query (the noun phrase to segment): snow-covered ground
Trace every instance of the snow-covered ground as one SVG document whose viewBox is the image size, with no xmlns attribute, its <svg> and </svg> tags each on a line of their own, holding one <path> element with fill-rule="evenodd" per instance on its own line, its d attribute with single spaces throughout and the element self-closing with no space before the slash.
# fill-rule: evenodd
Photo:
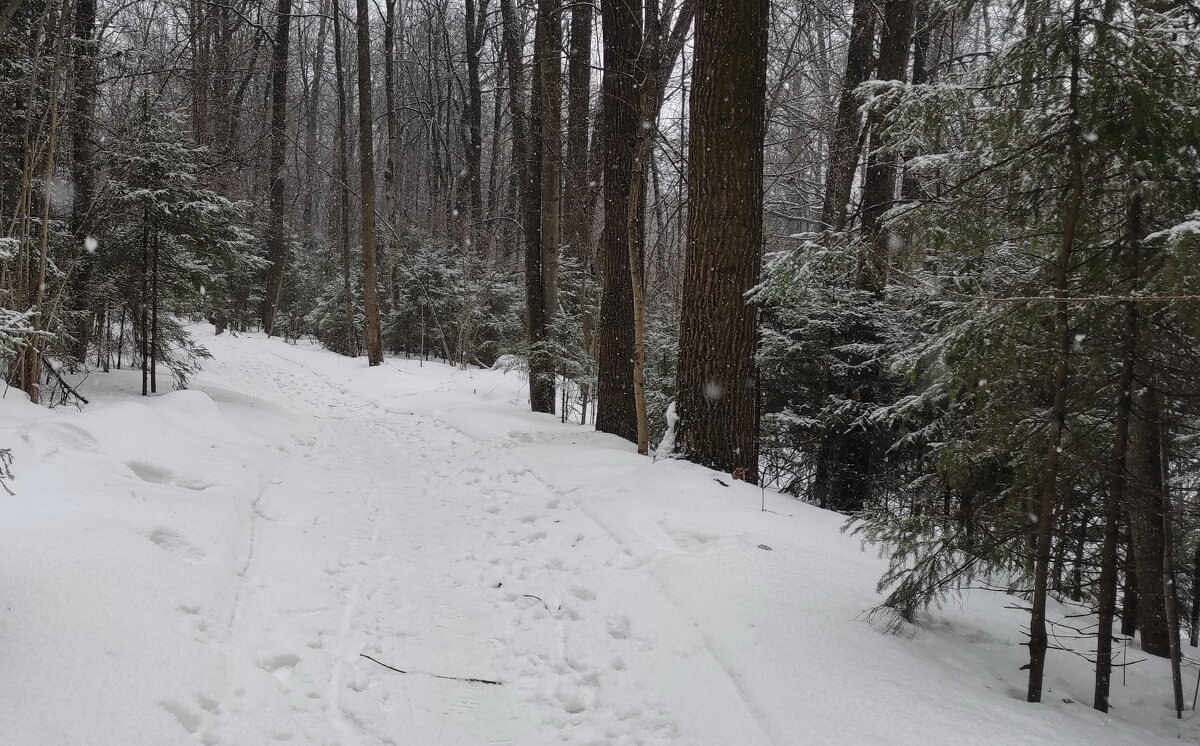
<svg viewBox="0 0 1200 746">
<path fill-rule="evenodd" d="M 394 358 L 376 370 L 310 346 L 251 336 L 217 338 L 204 326 L 196 329 L 215 356 L 189 390 L 141 399 L 133 372 L 93 373 L 81 386 L 93 403 L 84 410 L 35 408 L 10 390 L 0 404 L 0 444 L 15 452 L 16 497 L 0 496 L 0 742 L 7 746 L 208 744 L 258 746 L 272 743 L 369 745 L 606 744 L 1116 744 L 1199 739 L 1198 721 L 1173 719 L 1166 666 L 1154 659 L 1117 673 L 1112 716 L 1091 711 L 1091 672 L 1085 660 L 1051 651 L 1046 704 L 1024 703 L 1023 615 L 1006 595 L 975 593 L 964 607 L 938 611 L 912 636 L 883 635 L 865 620 L 883 563 L 840 530 L 842 518 L 770 493 L 736 482 L 690 464 L 637 457 L 629 443 L 526 411 L 518 377 Z"/>
</svg>

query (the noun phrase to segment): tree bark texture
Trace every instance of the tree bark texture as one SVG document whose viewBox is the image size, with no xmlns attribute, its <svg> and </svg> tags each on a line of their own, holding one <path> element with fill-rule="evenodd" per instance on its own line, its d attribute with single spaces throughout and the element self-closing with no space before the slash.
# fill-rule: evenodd
<svg viewBox="0 0 1200 746">
<path fill-rule="evenodd" d="M 684 275 L 677 399 L 679 450 L 690 460 L 728 473 L 743 470 L 746 481 L 758 482 L 756 333 L 757 313 L 745 296 L 757 280 L 762 248 L 763 167 L 768 0 L 700 0 L 697 5 L 693 85 L 690 100 L 689 202 L 687 254 Z"/>
</svg>

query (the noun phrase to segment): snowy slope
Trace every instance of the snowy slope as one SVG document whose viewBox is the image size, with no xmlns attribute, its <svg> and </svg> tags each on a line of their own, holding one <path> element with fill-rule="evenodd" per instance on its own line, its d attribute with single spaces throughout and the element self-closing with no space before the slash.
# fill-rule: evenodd
<svg viewBox="0 0 1200 746">
<path fill-rule="evenodd" d="M 218 744 L 230 746 L 269 744 L 708 744 L 1151 743 L 1200 738 L 1196 720 L 1174 721 L 1165 666 L 1154 660 L 1131 667 L 1109 718 L 1090 710 L 1090 667 L 1071 655 L 1051 652 L 1046 705 L 1023 703 L 1023 615 L 1008 596 L 976 593 L 965 606 L 931 614 L 925 629 L 908 636 L 882 635 L 864 619 L 882 563 L 840 530 L 841 518 L 791 500 L 755 489 L 682 462 L 650 462 L 620 440 L 525 411 L 518 377 L 395 358 L 376 370 L 316 348 L 255 337 L 215 337 L 199 332 L 216 357 L 188 390 L 140 400 L 133 373 L 92 374 L 81 386 L 94 403 L 83 412 L 32 407 L 11 390 L 0 404 L 0 445 L 14 448 L 17 496 L 0 499 L 0 742 L 6 746 Z M 437 676 L 497 680 L 500 685 Z"/>
</svg>

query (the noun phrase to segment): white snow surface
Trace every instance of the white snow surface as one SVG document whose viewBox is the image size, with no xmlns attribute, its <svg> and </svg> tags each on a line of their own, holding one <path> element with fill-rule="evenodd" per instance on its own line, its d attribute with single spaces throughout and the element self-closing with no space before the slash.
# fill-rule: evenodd
<svg viewBox="0 0 1200 746">
<path fill-rule="evenodd" d="M 1197 721 L 1173 719 L 1165 662 L 1150 660 L 1116 673 L 1111 716 L 1091 710 L 1091 666 L 1076 655 L 1051 651 L 1045 704 L 1024 703 L 1024 614 L 1012 596 L 974 591 L 964 604 L 931 613 L 907 635 L 882 634 L 863 614 L 881 600 L 873 589 L 884 563 L 840 530 L 843 518 L 774 494 L 739 482 L 682 461 L 640 458 L 628 442 L 528 411 L 520 376 L 397 358 L 375 369 L 306 344 L 195 329 L 215 356 L 187 390 L 140 399 L 136 372 L 91 373 L 80 388 L 94 402 L 83 409 L 34 407 L 11 389 L 0 403 L 0 446 L 13 448 L 16 497 L 0 496 L 0 743 L 9 746 L 323 745 L 670 744 L 1115 744 L 1196 741 Z M 498 685 L 437 676 L 497 680 Z"/>
</svg>

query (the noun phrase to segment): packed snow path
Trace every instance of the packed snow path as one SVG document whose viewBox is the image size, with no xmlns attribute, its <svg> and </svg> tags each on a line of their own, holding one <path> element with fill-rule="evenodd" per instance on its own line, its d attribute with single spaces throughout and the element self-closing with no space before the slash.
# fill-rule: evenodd
<svg viewBox="0 0 1200 746">
<path fill-rule="evenodd" d="M 188 390 L 140 400 L 131 371 L 95 374 L 81 384 L 95 402 L 82 413 L 0 400 L 0 444 L 15 450 L 18 496 L 0 502 L 0 743 L 27 746 L 79 744 L 255 746 L 284 742 L 306 745 L 675 744 L 738 746 L 843 743 L 1124 743 L 1197 736 L 1196 724 L 1171 721 L 1166 673 L 1156 662 L 1129 670 L 1131 686 L 1117 690 L 1116 719 L 1089 710 L 1089 667 L 1073 657 L 1052 654 L 1047 705 L 1021 703 L 1025 650 L 1013 598 L 989 593 L 972 597 L 970 609 L 933 613 L 915 636 L 882 636 L 863 619 L 882 563 L 838 531 L 843 519 L 681 462 L 651 462 L 622 441 L 525 411 L 518 377 L 395 358 L 376 370 L 311 346 L 201 332 L 214 357 Z"/>
<path fill-rule="evenodd" d="M 501 439 L 482 439 L 429 415 L 384 410 L 355 396 L 303 363 L 304 356 L 281 346 L 263 357 L 261 347 L 231 344 L 219 366 L 234 369 L 245 385 L 302 417 L 281 469 L 254 504 L 252 541 L 229 631 L 230 642 L 285 683 L 268 698 L 236 696 L 223 703 L 230 743 L 266 743 L 265 737 L 343 744 L 478 744 L 671 742 L 681 733 L 676 717 L 628 686 L 630 660 L 647 667 L 660 641 L 669 652 L 682 643 L 704 649 L 688 620 L 663 599 L 646 575 L 620 572 L 637 564 L 628 551 L 582 510 L 572 510 L 570 494 L 543 483 L 518 453 L 522 432 Z M 698 655 L 685 688 L 713 715 L 706 724 L 722 743 L 763 739 L 753 713 L 714 656 Z M 503 681 L 500 686 L 435 678 L 432 674 Z M 360 652 L 411 673 L 402 676 L 360 656 Z"/>
</svg>

